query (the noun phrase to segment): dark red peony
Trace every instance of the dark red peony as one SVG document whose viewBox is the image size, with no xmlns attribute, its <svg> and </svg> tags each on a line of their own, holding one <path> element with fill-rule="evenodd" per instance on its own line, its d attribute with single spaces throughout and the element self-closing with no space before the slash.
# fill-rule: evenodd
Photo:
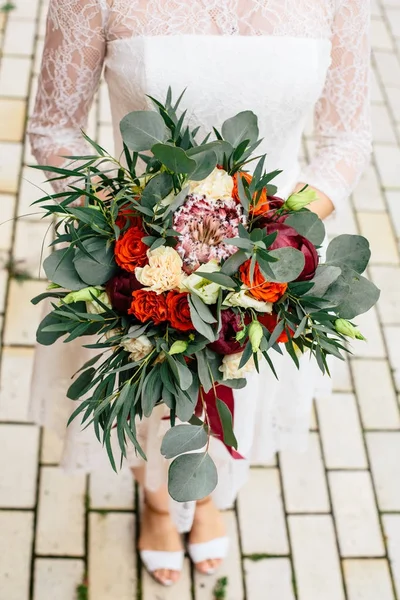
<svg viewBox="0 0 400 600">
<path fill-rule="evenodd" d="M 277 222 L 279 223 L 270 223 L 265 226 L 267 233 L 279 232 L 278 233 L 277 237 L 270 248 L 272 250 L 285 247 L 292 247 L 302 252 L 305 259 L 305 266 L 297 281 L 305 281 L 313 278 L 318 265 L 319 258 L 315 246 L 307 239 L 301 235 L 293 228 L 283 223 Z"/>
<path fill-rule="evenodd" d="M 228 309 L 221 312 L 221 317 L 222 325 L 218 340 L 208 345 L 208 347 L 215 352 L 220 354 L 227 355 L 234 354 L 242 351 L 248 339 L 245 339 L 240 342 L 236 341 L 236 335 L 243 327 L 240 315 L 235 313 L 232 309 Z"/>
<path fill-rule="evenodd" d="M 131 273 L 122 271 L 112 278 L 106 285 L 106 290 L 111 302 L 113 308 L 122 313 L 127 314 L 132 302 L 132 295 L 133 291 L 141 289 L 143 286 L 138 281 L 134 273 Z"/>
</svg>

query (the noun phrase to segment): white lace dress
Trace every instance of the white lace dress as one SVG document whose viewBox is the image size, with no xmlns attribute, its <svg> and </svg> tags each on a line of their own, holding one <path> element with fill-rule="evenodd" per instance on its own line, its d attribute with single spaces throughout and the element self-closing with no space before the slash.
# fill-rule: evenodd
<svg viewBox="0 0 400 600">
<path fill-rule="evenodd" d="M 80 130 L 86 127 L 88 112 L 104 68 L 109 89 L 115 136 L 116 153 L 120 155 L 119 121 L 127 112 L 151 106 L 146 94 L 163 99 L 170 85 L 176 94 L 186 89 L 183 105 L 192 121 L 208 131 L 239 111 L 251 109 L 258 115 L 263 144 L 259 151 L 268 153 L 267 170 L 283 169 L 277 181 L 280 196 L 287 196 L 298 182 L 305 182 L 319 189 L 332 199 L 339 215 L 362 171 L 370 154 L 369 83 L 369 0 L 50 0 L 48 27 L 36 106 L 29 127 L 33 150 L 40 164 L 59 165 L 65 161 L 61 156 L 86 153 Z M 305 357 L 299 373 L 289 358 L 276 356 L 276 365 L 280 375 L 278 384 L 266 366 L 260 375 L 254 374 L 245 389 L 235 393 L 236 430 L 240 451 L 248 460 L 234 462 L 218 441 L 212 450 L 221 475 L 215 499 L 221 507 L 229 506 L 245 479 L 250 460 L 260 464 L 268 460 L 279 448 L 302 448 L 306 441 L 311 403 L 317 380 L 313 367 Z M 107 460 L 92 431 L 81 432 L 77 422 L 66 433 L 65 424 L 73 403 L 64 397 L 71 376 L 87 357 L 79 344 L 61 344 L 38 350 L 33 385 L 32 413 L 36 420 L 55 429 L 66 438 L 63 465 L 69 469 L 106 468 Z M 155 489 L 166 479 L 166 465 L 158 453 L 165 423 L 161 424 L 159 410 L 154 415 L 140 427 L 140 434 L 148 456 L 147 485 Z M 315 157 L 302 171 L 298 159 L 302 133 L 309 112 L 315 107 L 318 147 Z M 133 452 L 129 464 L 138 464 Z"/>
</svg>

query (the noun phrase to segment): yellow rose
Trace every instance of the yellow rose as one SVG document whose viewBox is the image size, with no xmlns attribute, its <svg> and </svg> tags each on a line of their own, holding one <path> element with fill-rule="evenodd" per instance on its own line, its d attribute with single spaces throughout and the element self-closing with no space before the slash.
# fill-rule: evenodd
<svg viewBox="0 0 400 600">
<path fill-rule="evenodd" d="M 142 268 L 136 268 L 135 273 L 137 280 L 149 291 L 153 291 L 159 294 L 166 291 L 180 288 L 183 274 L 182 269 L 183 262 L 178 253 L 171 247 L 162 246 L 152 251 L 150 249 L 147 253 L 149 264 Z"/>
<path fill-rule="evenodd" d="M 190 182 L 190 194 L 205 195 L 207 198 L 216 199 L 214 200 L 232 198 L 232 195 L 234 184 L 232 177 L 225 171 L 221 169 L 215 168 L 213 172 L 204 180 L 199 182 Z"/>
</svg>

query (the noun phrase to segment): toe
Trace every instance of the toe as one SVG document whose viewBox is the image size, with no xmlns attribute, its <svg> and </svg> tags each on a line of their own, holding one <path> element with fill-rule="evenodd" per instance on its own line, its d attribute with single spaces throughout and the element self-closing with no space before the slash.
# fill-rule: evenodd
<svg viewBox="0 0 400 600">
<path fill-rule="evenodd" d="M 153 574 L 154 578 L 160 583 L 165 586 L 170 586 L 173 582 L 170 575 L 170 571 L 169 571 L 165 569 L 159 569 L 161 570 L 154 571 Z"/>
<path fill-rule="evenodd" d="M 209 560 L 207 560 L 196 564 L 196 568 L 200 573 L 208 575 L 212 575 L 215 571 L 215 567 L 213 565 L 213 561 Z"/>
</svg>

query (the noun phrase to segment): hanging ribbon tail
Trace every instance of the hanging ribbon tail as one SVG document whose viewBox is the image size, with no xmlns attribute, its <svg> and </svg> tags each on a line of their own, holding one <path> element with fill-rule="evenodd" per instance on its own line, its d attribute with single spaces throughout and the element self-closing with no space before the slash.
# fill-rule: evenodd
<svg viewBox="0 0 400 600">
<path fill-rule="evenodd" d="M 198 402 L 196 410 L 196 415 L 200 416 L 204 411 L 203 402 L 204 402 L 206 406 L 207 414 L 211 431 L 213 435 L 222 441 L 230 454 L 234 459 L 241 460 L 245 458 L 231 446 L 227 445 L 224 441 L 224 434 L 223 427 L 217 405 L 217 398 L 223 402 L 227 407 L 232 417 L 232 423 L 234 426 L 234 398 L 232 389 L 224 385 L 216 384 L 215 388 L 213 388 L 206 394 L 203 389 L 200 393 Z"/>
</svg>

